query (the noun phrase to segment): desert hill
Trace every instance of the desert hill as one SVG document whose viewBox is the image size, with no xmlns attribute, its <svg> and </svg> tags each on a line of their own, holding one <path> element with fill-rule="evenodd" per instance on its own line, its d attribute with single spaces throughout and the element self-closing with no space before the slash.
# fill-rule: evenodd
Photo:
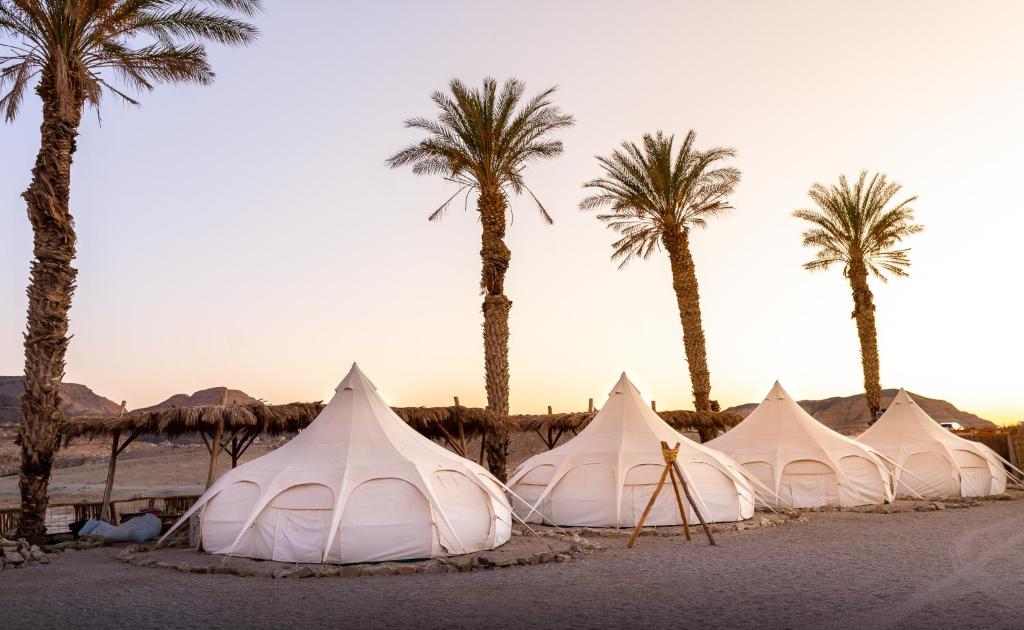
<svg viewBox="0 0 1024 630">
<path fill-rule="evenodd" d="M 66 415 L 74 416 L 81 415 L 100 415 L 117 414 L 120 410 L 120 404 L 97 394 L 85 385 L 70 383 L 62 383 L 60 389 Z M 19 376 L 0 376 L 0 426 L 8 424 L 16 424 L 21 418 L 20 398 L 24 390 L 23 377 Z"/>
<path fill-rule="evenodd" d="M 827 426 L 843 433 L 866 424 L 867 409 L 865 394 L 861 394 L 844 397 L 834 397 L 821 400 L 802 400 L 798 402 L 808 413 Z M 960 410 L 947 401 L 928 398 L 912 392 L 908 392 L 922 409 L 938 422 L 955 421 L 967 428 L 991 428 L 997 426 L 992 422 L 973 414 Z M 748 415 L 759 403 L 748 403 L 743 405 L 735 406 L 724 411 Z M 882 405 L 884 409 L 898 393 L 897 389 L 884 389 L 882 393 Z"/>
<path fill-rule="evenodd" d="M 88 386 L 72 383 L 62 383 L 61 392 L 65 413 L 70 416 L 114 415 L 120 412 L 120 404 L 95 393 Z M 21 418 L 20 399 L 24 388 L 22 376 L 0 376 L 0 427 L 16 425 Z M 132 411 L 148 411 L 176 407 L 220 404 L 224 386 L 200 390 L 190 395 L 177 393 L 161 403 Z M 242 391 L 228 388 L 228 403 L 243 404 L 259 400 Z"/>
<path fill-rule="evenodd" d="M 221 386 L 200 390 L 190 395 L 180 393 L 173 395 L 161 403 L 147 407 L 133 410 L 131 411 L 150 411 L 178 407 L 184 407 L 204 405 L 220 405 L 225 387 Z M 258 402 L 258 399 L 253 397 L 242 391 L 228 388 L 227 393 L 227 404 L 244 404 L 252 402 Z"/>
</svg>

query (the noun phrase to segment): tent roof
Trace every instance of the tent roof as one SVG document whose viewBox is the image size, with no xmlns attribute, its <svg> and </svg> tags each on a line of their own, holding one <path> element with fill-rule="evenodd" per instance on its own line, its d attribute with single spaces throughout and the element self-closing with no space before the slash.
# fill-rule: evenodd
<svg viewBox="0 0 1024 630">
<path fill-rule="evenodd" d="M 751 461 L 755 453 L 763 453 L 768 461 L 776 461 L 778 452 L 785 450 L 787 456 L 782 458 L 790 461 L 836 449 L 861 451 L 865 450 L 865 445 L 830 429 L 811 416 L 786 392 L 779 382 L 775 381 L 768 395 L 743 421 L 724 434 L 707 443 L 711 447 L 730 453 L 743 451 L 742 460 Z"/>
<path fill-rule="evenodd" d="M 928 444 L 940 443 L 951 449 L 963 449 L 978 453 L 989 459 L 989 456 L 981 444 L 955 435 L 942 427 L 922 409 L 904 389 L 900 389 L 890 405 L 880 419 L 859 436 L 858 440 L 881 450 L 888 447 L 917 448 L 927 448 Z"/>
</svg>

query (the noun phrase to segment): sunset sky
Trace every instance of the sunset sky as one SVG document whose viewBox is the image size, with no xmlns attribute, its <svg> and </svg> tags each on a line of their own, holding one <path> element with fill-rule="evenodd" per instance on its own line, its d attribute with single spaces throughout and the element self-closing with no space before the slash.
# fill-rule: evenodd
<svg viewBox="0 0 1024 630">
<path fill-rule="evenodd" d="M 883 387 L 904 387 L 999 422 L 1024 421 L 1021 152 L 1024 141 L 1024 2 L 962 2 L 360 2 L 267 0 L 260 43 L 249 49 L 210 49 L 218 80 L 212 88 L 170 86 L 144 96 L 141 109 L 106 100 L 100 125 L 94 112 L 85 117 L 73 174 L 72 205 L 80 240 L 67 377 L 132 408 L 153 404 L 173 394 L 226 383 L 273 402 L 327 398 L 355 360 L 393 405 L 484 404 L 479 279 L 479 227 L 472 205 L 429 224 L 426 216 L 454 191 L 447 183 L 386 168 L 387 156 L 422 136 L 401 127 L 406 117 L 435 115 L 428 96 L 454 76 L 476 85 L 485 76 L 522 78 L 530 94 L 557 83 L 556 103 L 576 117 L 561 158 L 530 166 L 526 180 L 556 219 L 545 226 L 527 198 L 516 201 L 508 240 L 513 256 L 505 290 L 514 303 L 511 316 L 512 409 L 521 412 L 582 409 L 591 396 L 600 404 L 622 370 L 662 409 L 693 407 L 667 258 L 663 254 L 620 271 L 608 260 L 614 235 L 578 208 L 582 182 L 599 174 L 594 157 L 646 132 L 697 133 L 700 146 L 734 146 L 743 180 L 732 199 L 735 210 L 693 236 L 712 381 L 712 396 L 726 406 L 762 399 L 776 378 L 798 399 L 850 395 L 863 390 L 850 290 L 839 269 L 811 275 L 800 266 L 814 255 L 800 246 L 801 225 L 790 212 L 808 205 L 807 188 L 864 169 L 885 171 L 919 199 L 914 206 L 927 231 L 911 238 L 912 277 L 875 285 Z M 20 375 L 31 235 L 22 198 L 39 142 L 39 101 L 30 97 L 18 122 L 0 128 L 0 372 Z"/>
</svg>

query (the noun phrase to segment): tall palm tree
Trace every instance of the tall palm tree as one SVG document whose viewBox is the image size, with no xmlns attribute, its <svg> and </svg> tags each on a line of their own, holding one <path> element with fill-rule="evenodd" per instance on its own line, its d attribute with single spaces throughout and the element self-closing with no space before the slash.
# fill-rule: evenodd
<svg viewBox="0 0 1024 630">
<path fill-rule="evenodd" d="M 732 209 L 727 199 L 740 180 L 740 172 L 736 168 L 717 166 L 720 161 L 736 156 L 732 148 L 696 149 L 696 133 L 691 129 L 677 151 L 674 147 L 674 137 L 661 133 L 643 135 L 641 146 L 627 140 L 607 157 L 597 157 L 604 175 L 585 183 L 584 187 L 598 191 L 580 202 L 580 210 L 607 208 L 611 211 L 597 217 L 622 237 L 613 243 L 612 259 L 620 261 L 620 269 L 634 258 L 648 258 L 663 246 L 669 257 L 696 411 L 711 411 L 718 405 L 710 399 L 711 384 L 707 363 L 706 344 L 701 318 L 698 284 L 689 241 L 692 228 L 705 228 L 709 219 Z"/>
<path fill-rule="evenodd" d="M 913 209 L 909 206 L 917 199 L 913 196 L 897 203 L 891 203 L 902 188 L 900 184 L 888 181 L 885 174 L 875 174 L 868 180 L 866 171 L 862 171 L 852 188 L 845 176 L 840 176 L 838 184 L 830 187 L 815 183 L 808 194 L 818 208 L 796 210 L 793 215 L 810 223 L 813 227 L 803 232 L 803 246 L 817 249 L 815 259 L 803 267 L 812 271 L 827 269 L 834 264 L 841 264 L 852 289 L 854 305 L 852 316 L 856 321 L 860 345 L 866 400 L 869 410 L 869 425 L 875 421 L 881 408 L 880 366 L 875 323 L 873 296 L 868 284 L 869 274 L 887 282 L 886 272 L 899 277 L 906 276 L 911 263 L 908 257 L 909 248 L 895 249 L 902 239 L 923 230 L 923 226 L 914 223 Z"/>
<path fill-rule="evenodd" d="M 481 88 L 471 88 L 458 80 L 451 80 L 448 94 L 437 90 L 431 98 L 440 111 L 437 119 L 413 118 L 406 121 L 404 126 L 425 132 L 428 137 L 394 154 L 386 161 L 393 169 L 408 165 L 416 175 L 439 175 L 459 186 L 456 192 L 428 218 L 438 220 L 460 192 L 475 193 L 482 231 L 482 261 L 481 290 L 483 294 L 485 377 L 488 408 L 501 415 L 509 414 L 508 318 L 512 303 L 503 292 L 504 281 L 512 255 L 504 241 L 510 194 L 529 193 L 547 224 L 553 222 L 549 214 L 525 184 L 523 177 L 525 167 L 534 160 L 554 158 L 563 152 L 562 142 L 551 138 L 552 132 L 572 125 L 575 120 L 550 102 L 555 88 L 546 89 L 528 100 L 523 99 L 525 84 L 514 78 L 506 81 L 500 90 L 495 79 L 486 77 Z M 506 480 L 509 435 L 494 435 L 486 441 L 489 469 L 501 480 Z"/>
<path fill-rule="evenodd" d="M 250 44 L 259 32 L 245 20 L 261 10 L 261 0 L 0 0 L 0 108 L 8 122 L 14 120 L 31 85 L 42 102 L 41 144 L 28 189 L 23 193 L 34 237 L 34 259 L 31 266 L 25 352 L 25 390 L 21 404 L 24 417 L 18 430 L 22 464 L 20 475 L 21 505 L 20 533 L 33 541 L 44 537 L 48 482 L 63 418 L 59 389 L 64 373 L 69 311 L 77 272 L 71 264 L 75 256 L 76 235 L 69 205 L 72 159 L 84 106 L 98 107 L 105 92 L 132 104 L 138 104 L 127 91 L 149 91 L 158 83 L 211 83 L 214 78 L 203 42 L 210 41 L 231 45 Z"/>
</svg>

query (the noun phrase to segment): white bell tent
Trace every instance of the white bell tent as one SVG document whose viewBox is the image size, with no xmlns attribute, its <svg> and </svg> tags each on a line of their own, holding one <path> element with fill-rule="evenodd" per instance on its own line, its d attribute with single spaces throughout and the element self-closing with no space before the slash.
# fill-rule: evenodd
<svg viewBox="0 0 1024 630">
<path fill-rule="evenodd" d="M 898 495 L 924 496 L 973 497 L 1004 493 L 1008 475 L 997 455 L 986 446 L 957 436 L 943 428 L 922 409 L 902 388 L 880 419 L 858 437 L 859 441 L 872 447 L 895 463 L 894 477 Z"/>
<path fill-rule="evenodd" d="M 868 446 L 835 432 L 814 419 L 775 382 L 767 397 L 739 424 L 724 434 L 706 443 L 710 447 L 730 455 L 763 484 L 773 491 L 782 503 L 793 507 L 852 506 L 875 504 L 893 501 L 892 481 L 887 464 Z"/>
<path fill-rule="evenodd" d="M 311 424 L 291 441 L 266 455 L 235 468 L 217 480 L 175 527 L 201 507 L 201 545 L 210 553 L 304 563 L 346 563 L 408 559 L 462 554 L 496 547 L 510 540 L 512 511 L 500 484 L 484 468 L 435 444 L 412 429 L 394 413 L 355 364 L 327 406 Z"/>
<path fill-rule="evenodd" d="M 652 495 L 665 468 L 660 441 L 666 441 L 670 447 L 680 443 L 678 461 L 695 503 L 707 522 L 737 521 L 753 517 L 754 495 L 751 482 L 732 459 L 687 439 L 663 421 L 642 398 L 624 373 L 612 390 L 604 407 L 576 437 L 558 447 L 530 458 L 518 467 L 508 484 L 518 498 L 513 499 L 517 513 L 529 522 L 548 522 L 565 526 L 633 527 L 640 518 Z M 682 525 L 674 492 L 663 491 L 659 495 L 645 525 Z M 695 524 L 698 519 L 687 504 L 687 521 Z"/>
</svg>

